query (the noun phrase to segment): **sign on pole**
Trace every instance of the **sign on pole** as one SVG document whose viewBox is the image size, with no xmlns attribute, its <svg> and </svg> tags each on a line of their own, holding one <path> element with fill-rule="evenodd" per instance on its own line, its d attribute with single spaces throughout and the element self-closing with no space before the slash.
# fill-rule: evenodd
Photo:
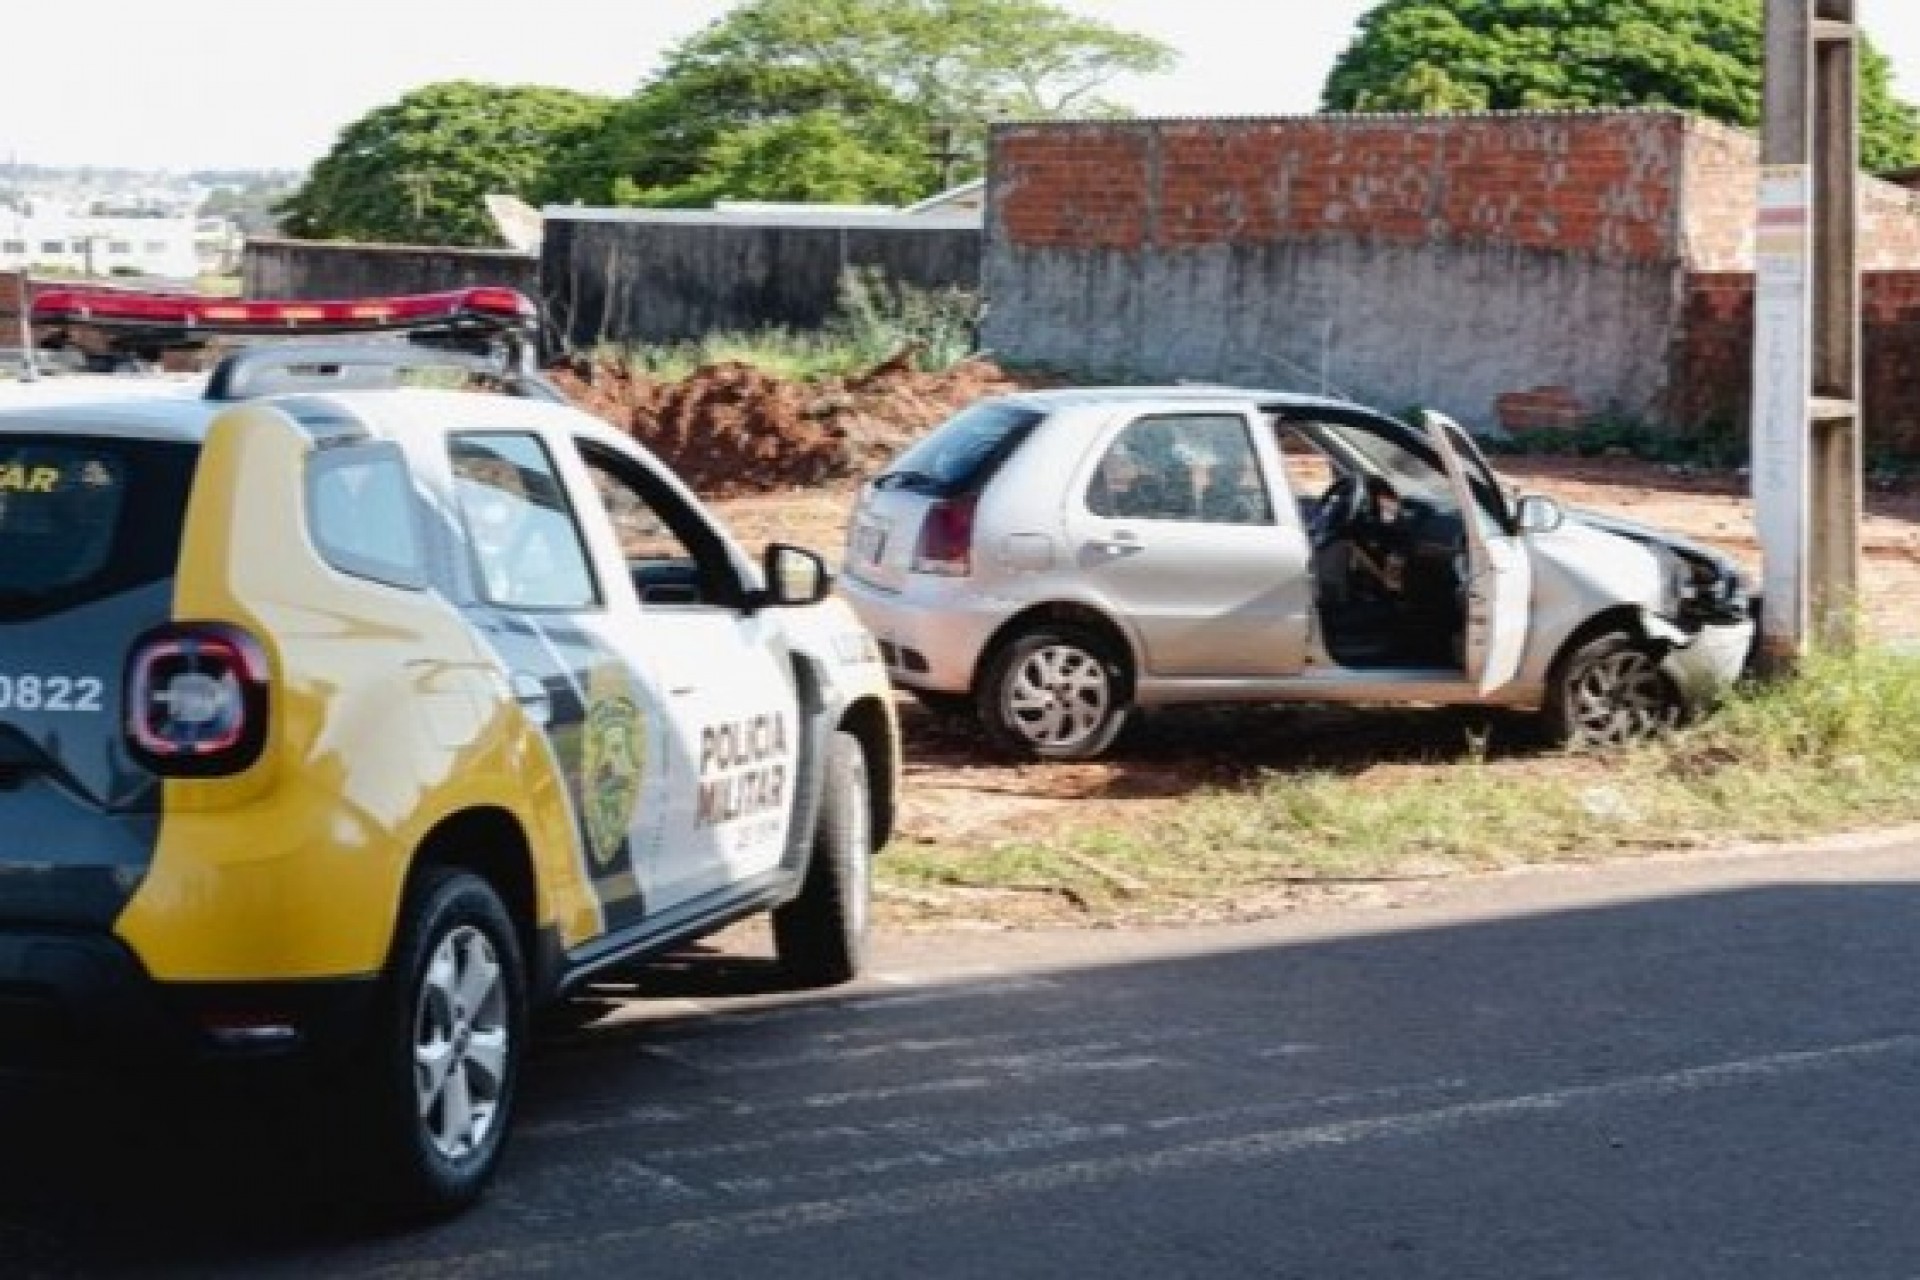
<svg viewBox="0 0 1920 1280">
<path fill-rule="evenodd" d="M 1752 457 L 1752 483 L 1758 532 L 1763 554 L 1763 645 L 1769 658 L 1784 661 L 1797 657 L 1809 629 L 1809 585 L 1807 581 L 1811 494 L 1809 456 L 1808 406 L 1812 393 L 1811 325 L 1812 185 L 1810 168 L 1803 164 L 1764 165 L 1760 177 L 1756 247 L 1756 315 Z"/>
</svg>

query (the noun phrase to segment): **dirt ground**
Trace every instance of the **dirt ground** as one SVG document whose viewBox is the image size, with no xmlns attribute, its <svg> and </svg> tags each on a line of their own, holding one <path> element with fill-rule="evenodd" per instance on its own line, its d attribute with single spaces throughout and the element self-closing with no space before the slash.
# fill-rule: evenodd
<svg viewBox="0 0 1920 1280">
<path fill-rule="evenodd" d="M 901 700 L 909 756 L 901 839 L 914 842 L 984 844 L 1084 825 L 1138 825 L 1189 792 L 1248 781 L 1266 771 L 1308 767 L 1333 768 L 1366 778 L 1441 767 L 1464 756 L 1488 723 L 1476 713 L 1283 707 L 1159 712 L 1129 731 L 1108 760 L 1074 765 L 1013 763 L 994 757 L 968 727 L 938 722 Z M 612 365 L 562 371 L 561 380 L 580 402 L 636 434 L 703 492 L 742 540 L 756 546 L 774 538 L 812 546 L 837 562 L 857 483 L 928 428 L 979 396 L 1013 388 L 1017 381 L 988 363 L 968 363 L 945 375 L 918 374 L 903 357 L 865 376 L 801 388 L 740 365 L 717 366 L 677 385 L 630 379 Z M 1674 530 L 1723 549 L 1757 572 L 1759 555 L 1745 477 L 1616 458 L 1585 459 L 1512 457 L 1494 460 L 1502 473 L 1528 490 Z M 1907 488 L 1872 491 L 1864 531 L 1864 614 L 1874 635 L 1893 640 L 1920 640 L 1920 491 Z M 1493 750 L 1503 752 L 1503 729 L 1493 723 Z"/>
</svg>

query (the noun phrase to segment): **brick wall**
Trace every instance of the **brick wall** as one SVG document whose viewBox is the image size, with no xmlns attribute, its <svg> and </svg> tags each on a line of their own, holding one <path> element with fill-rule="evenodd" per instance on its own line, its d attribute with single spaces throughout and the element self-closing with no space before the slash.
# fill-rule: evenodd
<svg viewBox="0 0 1920 1280">
<path fill-rule="evenodd" d="M 999 355 L 1088 377 L 1209 379 L 1333 391 L 1392 407 L 1432 404 L 1478 424 L 1496 421 L 1500 402 L 1523 418 L 1550 398 L 1553 418 L 1657 414 L 1669 376 L 1677 311 L 1688 118 L 1672 111 L 1095 122 L 1007 125 L 994 130 L 989 181 L 984 342 Z"/>
<path fill-rule="evenodd" d="M 1746 433 L 1750 408 L 1754 323 L 1754 282 L 1750 272 L 1697 273 L 1688 279 L 1674 421 L 1681 431 Z M 1871 453 L 1907 456 L 1920 455 L 1920 271 L 1879 271 L 1863 276 L 1863 380 L 1865 392 L 1866 449 Z"/>
<path fill-rule="evenodd" d="M 1001 354 L 1082 375 L 1211 379 L 1331 390 L 1390 406 L 1436 404 L 1476 424 L 1528 429 L 1626 416 L 1685 430 L 1745 430 L 1753 322 L 1751 273 L 1760 145 L 1752 134 L 1678 112 L 1640 111 L 1021 124 L 995 130 L 989 180 L 986 343 Z M 1869 178 L 1862 183 L 1862 260 L 1867 286 L 1868 435 L 1877 449 L 1920 450 L 1920 298 L 1920 193 Z"/>
<path fill-rule="evenodd" d="M 1686 118 L 1671 111 L 1457 116 L 1332 116 L 1261 120 L 1135 121 L 1006 126 L 994 133 L 991 206 L 998 233 L 1012 247 L 1134 251 L 1333 237 L 1408 244 L 1479 243 L 1644 261 L 1675 257 Z"/>
<path fill-rule="evenodd" d="M 1683 234 L 1686 259 L 1694 270 L 1709 272 L 1752 270 L 1760 152 L 1759 142 L 1755 135 L 1707 120 L 1690 119 L 1687 131 Z M 1920 194 L 1894 183 L 1863 177 L 1861 187 L 1861 269 L 1875 271 L 1920 269 Z"/>
</svg>

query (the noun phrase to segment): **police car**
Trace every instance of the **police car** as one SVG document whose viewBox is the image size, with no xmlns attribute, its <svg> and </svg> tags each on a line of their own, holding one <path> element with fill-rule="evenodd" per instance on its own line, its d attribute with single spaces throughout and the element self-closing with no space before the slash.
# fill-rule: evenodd
<svg viewBox="0 0 1920 1280">
<path fill-rule="evenodd" d="M 476 1196 L 502 1156 L 532 1013 L 602 974 L 768 910 L 779 959 L 795 981 L 833 984 L 856 974 L 866 947 L 870 858 L 887 839 L 894 813 L 900 742 L 877 652 L 812 552 L 776 543 L 755 563 L 654 457 L 599 420 L 569 407 L 532 370 L 533 307 L 510 290 L 321 304 L 236 303 L 79 290 L 43 293 L 34 304 L 35 333 L 99 363 L 162 361 L 212 334 L 352 334 L 242 347 L 205 375 L 54 377 L 0 384 L 0 1055 L 37 1064 L 304 1054 L 347 1079 L 367 1170 L 388 1200 L 443 1211 Z"/>
</svg>

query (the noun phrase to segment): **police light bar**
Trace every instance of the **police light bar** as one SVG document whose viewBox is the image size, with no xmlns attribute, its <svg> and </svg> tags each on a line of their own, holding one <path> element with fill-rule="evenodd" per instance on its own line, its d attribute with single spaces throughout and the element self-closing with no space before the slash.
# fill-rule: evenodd
<svg viewBox="0 0 1920 1280">
<path fill-rule="evenodd" d="M 477 324 L 492 327 L 525 327 L 537 320 L 537 308 L 527 297 L 513 289 L 487 286 L 439 293 L 325 301 L 234 300 L 191 295 L 80 288 L 48 289 L 34 296 L 31 311 L 33 323 L 41 325 L 78 325 L 232 335 L 364 332 Z"/>
</svg>

